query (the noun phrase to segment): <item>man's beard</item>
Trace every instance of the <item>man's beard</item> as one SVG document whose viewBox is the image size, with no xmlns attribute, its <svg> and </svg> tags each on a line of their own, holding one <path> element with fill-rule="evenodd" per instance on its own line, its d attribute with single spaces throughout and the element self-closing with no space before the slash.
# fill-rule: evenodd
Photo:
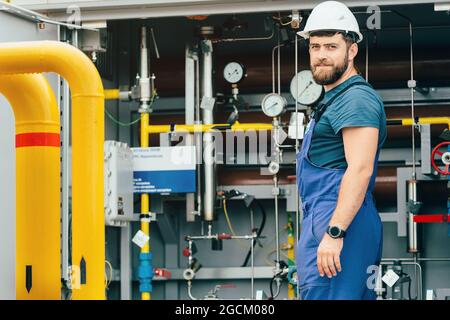
<svg viewBox="0 0 450 320">
<path fill-rule="evenodd" d="M 345 57 L 344 62 L 340 65 L 334 66 L 333 65 L 331 70 L 327 71 L 323 70 L 320 72 L 317 71 L 317 66 L 311 66 L 311 70 L 313 74 L 313 77 L 316 83 L 322 85 L 327 85 L 335 83 L 336 81 L 340 79 L 343 74 L 344 74 L 348 67 L 349 62 L 348 61 L 348 52 Z"/>
</svg>

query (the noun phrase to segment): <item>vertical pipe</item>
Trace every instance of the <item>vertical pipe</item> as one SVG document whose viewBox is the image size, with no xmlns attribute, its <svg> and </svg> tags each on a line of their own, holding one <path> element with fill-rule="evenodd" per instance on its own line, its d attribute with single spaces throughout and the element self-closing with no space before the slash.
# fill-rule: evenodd
<svg viewBox="0 0 450 320">
<path fill-rule="evenodd" d="M 16 298 L 30 300 L 42 299 L 57 300 L 61 298 L 60 289 L 61 280 L 60 257 L 60 137 L 60 124 L 57 104 L 53 91 L 44 76 L 40 74 L 0 76 L 0 91 L 10 103 L 14 112 L 16 123 L 16 275 Z"/>
<path fill-rule="evenodd" d="M 196 149 L 196 156 L 197 166 L 196 164 L 197 172 L 197 211 L 200 216 L 202 213 L 202 176 L 201 163 L 202 165 L 202 149 L 203 151 L 202 142 L 202 132 L 194 132 L 195 143 Z M 201 125 L 200 104 L 200 64 L 199 57 L 197 53 L 195 53 L 195 124 Z M 201 224 L 201 235 L 204 235 L 204 223 L 202 219 Z"/>
<path fill-rule="evenodd" d="M 190 125 L 195 124 L 195 61 L 192 56 L 191 51 L 189 45 L 186 45 L 185 50 L 185 118 L 185 123 Z M 195 193 L 187 193 L 186 196 L 186 221 L 191 222 L 195 222 L 195 215 L 193 214 L 195 211 Z M 186 140 L 185 145 L 191 146 L 195 145 L 194 134 L 189 134 L 186 132 L 184 137 Z"/>
<path fill-rule="evenodd" d="M 66 80 L 61 77 L 59 77 L 62 82 L 61 88 L 63 92 L 63 100 L 60 101 L 60 111 L 62 115 L 62 120 L 61 118 L 62 126 L 61 161 L 62 170 L 61 175 L 61 182 L 62 186 L 61 195 L 61 210 L 62 232 L 62 250 L 61 254 L 62 258 L 62 269 L 63 277 L 67 282 L 69 279 L 68 272 L 68 268 L 70 264 L 69 247 L 69 239 L 70 233 L 69 224 L 70 220 L 69 211 L 69 200 L 71 196 L 69 183 L 71 170 L 69 154 L 70 144 L 70 94 L 69 85 Z"/>
<path fill-rule="evenodd" d="M 296 251 L 298 247 L 298 242 L 300 230 L 299 231 L 300 221 L 300 215 L 299 210 L 300 204 L 298 184 L 296 180 L 295 187 L 296 194 L 295 197 L 296 201 L 295 224 L 295 237 L 294 256 L 295 258 Z M 296 92 L 299 93 L 299 83 L 297 75 L 298 73 L 298 36 L 296 32 L 295 37 L 295 64 L 296 86 Z M 295 101 L 295 114 L 297 120 L 298 110 L 298 94 L 296 94 Z M 295 155 L 297 155 L 299 151 L 299 139 L 295 139 Z M 296 120 L 296 137 L 298 137 L 298 129 L 299 125 Z M 299 285 L 296 286 L 297 292 L 297 297 L 299 297 Z M 296 167 L 296 173 L 298 165 L 297 156 L 296 157 L 295 163 Z"/>
<path fill-rule="evenodd" d="M 150 255 L 150 245 L 148 240 L 141 249 L 140 259 L 139 274 L 140 284 L 141 300 L 151 300 L 151 282 L 149 278 L 149 272 L 153 271 L 148 269 L 152 267 L 148 262 Z M 141 222 L 140 226 L 141 230 L 145 235 L 149 236 L 150 230 L 150 213 L 149 194 L 141 194 Z M 149 135 L 147 131 L 147 127 L 149 126 L 149 113 L 144 111 L 141 115 L 141 137 L 140 135 L 141 143 L 141 147 L 145 148 L 149 146 Z"/>
<path fill-rule="evenodd" d="M 413 37 L 412 24 L 413 23 L 409 22 L 410 47 L 410 66 L 411 78 L 409 86 L 410 87 L 411 99 L 411 114 L 413 125 L 411 126 L 412 140 L 412 179 L 415 180 L 416 176 L 416 163 L 415 156 L 416 158 L 415 151 L 415 119 L 414 92 L 415 86 L 416 86 L 414 78 L 413 51 Z"/>
<path fill-rule="evenodd" d="M 72 189 L 73 201 L 72 229 L 73 233 L 72 258 L 73 264 L 80 267 L 82 281 L 80 287 L 73 291 L 73 299 L 105 299 L 105 240 L 104 217 L 104 186 L 103 153 L 104 131 L 104 101 L 103 86 L 98 72 L 93 64 L 85 54 L 72 46 L 54 41 L 38 41 L 34 42 L 0 43 L 0 73 L 5 74 L 52 72 L 58 73 L 69 82 L 72 93 L 72 149 L 73 185 Z"/>
<path fill-rule="evenodd" d="M 418 227 L 417 223 L 413 221 L 414 215 L 410 210 L 408 213 L 408 252 L 415 253 L 419 252 L 418 245 Z M 417 180 L 408 180 L 408 201 L 412 203 L 417 203 Z"/>
<path fill-rule="evenodd" d="M 141 147 L 145 148 L 149 147 L 149 134 L 148 130 L 151 94 L 152 89 L 150 84 L 147 42 L 147 37 L 146 26 L 141 26 L 140 63 L 140 71 L 141 75 L 139 79 L 140 93 L 140 107 L 139 111 L 141 112 Z M 151 282 L 153 275 L 152 258 L 149 241 L 147 241 L 141 249 L 139 260 L 138 276 L 140 281 L 141 300 L 150 300 L 151 296 L 152 286 Z M 149 194 L 141 194 L 141 214 L 140 218 L 141 226 L 140 224 L 141 230 L 146 236 L 150 237 L 150 211 Z"/>
<path fill-rule="evenodd" d="M 276 245 L 276 259 L 277 257 L 276 265 L 276 269 L 278 273 L 279 269 L 280 256 L 279 235 L 279 219 L 278 198 L 278 179 L 277 175 L 274 175 L 273 178 L 275 193 L 275 200 L 274 198 L 275 206 L 275 225 Z"/>
<path fill-rule="evenodd" d="M 251 245 L 251 298 L 253 301 L 254 297 L 254 245 L 255 237 L 254 239 L 252 234 Z"/>
<path fill-rule="evenodd" d="M 254 244 L 255 238 L 252 238 L 251 243 L 251 298 L 253 301 L 254 297 Z M 252 233 L 252 237 L 253 236 L 258 234 L 254 232 L 254 217 L 252 208 L 250 206 L 250 221 Z"/>
<path fill-rule="evenodd" d="M 291 213 L 287 213 L 288 215 L 288 225 L 287 223 L 288 233 L 287 242 L 289 246 L 287 256 L 288 254 L 288 265 L 290 268 L 295 267 L 295 263 L 294 242 L 295 244 L 294 234 L 293 223 Z M 295 298 L 294 289 L 293 285 L 292 284 L 288 284 L 288 299 L 292 300 Z"/>
<path fill-rule="evenodd" d="M 203 219 L 208 222 L 212 222 L 215 218 L 215 214 L 214 209 L 216 196 L 215 175 L 214 142 L 212 133 L 206 132 L 203 137 L 204 149 L 204 176 Z M 202 97 L 213 97 L 213 82 L 212 75 L 213 77 L 212 44 L 211 40 L 203 40 L 204 48 L 202 55 L 202 72 L 201 85 Z M 213 107 L 209 110 L 205 108 L 202 110 L 203 122 L 205 124 L 213 124 Z"/>
<path fill-rule="evenodd" d="M 365 65 L 365 80 L 368 81 L 369 79 L 369 46 L 368 37 L 366 37 L 366 41 L 365 42 L 366 46 Z"/>
</svg>

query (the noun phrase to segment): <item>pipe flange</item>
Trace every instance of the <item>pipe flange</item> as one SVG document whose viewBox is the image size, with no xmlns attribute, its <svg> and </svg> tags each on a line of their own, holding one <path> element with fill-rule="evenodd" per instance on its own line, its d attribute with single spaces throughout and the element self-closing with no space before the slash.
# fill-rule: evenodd
<svg viewBox="0 0 450 320">
<path fill-rule="evenodd" d="M 184 279 L 188 281 L 193 280 L 194 276 L 195 278 L 195 272 L 191 269 L 189 268 L 184 270 L 183 275 Z"/>
</svg>

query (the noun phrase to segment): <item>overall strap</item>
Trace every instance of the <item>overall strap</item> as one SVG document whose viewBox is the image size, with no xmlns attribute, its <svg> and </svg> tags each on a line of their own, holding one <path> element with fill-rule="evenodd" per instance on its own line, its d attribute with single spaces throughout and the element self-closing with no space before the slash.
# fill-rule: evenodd
<svg viewBox="0 0 450 320">
<path fill-rule="evenodd" d="M 333 96 L 325 103 L 319 103 L 316 109 L 313 114 L 313 118 L 317 124 L 321 117 L 328 107 L 329 106 L 333 103 L 335 99 L 344 93 L 352 87 L 358 85 L 368 86 L 368 87 L 372 88 L 372 86 L 368 83 L 364 81 L 359 81 L 352 83 L 341 90 Z"/>
</svg>

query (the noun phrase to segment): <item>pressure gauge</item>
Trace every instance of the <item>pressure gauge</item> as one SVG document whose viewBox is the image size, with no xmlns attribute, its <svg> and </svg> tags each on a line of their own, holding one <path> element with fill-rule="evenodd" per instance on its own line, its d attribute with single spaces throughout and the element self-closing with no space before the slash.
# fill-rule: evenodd
<svg viewBox="0 0 450 320">
<path fill-rule="evenodd" d="M 292 96 L 297 99 L 298 103 L 305 105 L 312 105 L 322 97 L 323 87 L 315 82 L 313 78 L 312 72 L 308 70 L 305 70 L 300 72 L 291 80 L 290 89 Z M 297 93 L 297 84 L 298 86 L 298 96 Z"/>
<path fill-rule="evenodd" d="M 241 81 L 244 76 L 244 66 L 237 62 L 230 62 L 225 66 L 224 71 L 224 76 L 225 80 L 231 84 L 235 84 Z"/>
<path fill-rule="evenodd" d="M 280 115 L 284 110 L 285 106 L 286 108 L 287 103 L 286 99 L 280 95 L 275 93 L 270 93 L 263 98 L 262 103 L 262 110 L 267 116 L 272 117 L 276 117 Z"/>
</svg>

